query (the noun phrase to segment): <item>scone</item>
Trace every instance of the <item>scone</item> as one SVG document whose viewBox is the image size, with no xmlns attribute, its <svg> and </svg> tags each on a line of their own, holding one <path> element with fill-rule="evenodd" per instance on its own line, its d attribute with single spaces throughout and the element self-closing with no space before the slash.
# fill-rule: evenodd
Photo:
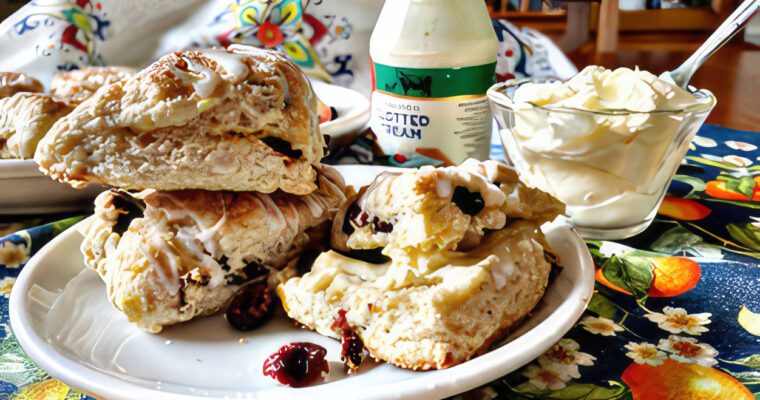
<svg viewBox="0 0 760 400">
<path fill-rule="evenodd" d="M 564 210 L 564 205 L 552 197 L 538 190 L 529 188 L 520 182 L 514 170 L 494 161 L 479 162 L 473 158 L 456 167 L 436 168 L 429 166 L 403 173 L 386 172 L 378 176 L 372 184 L 360 191 L 357 197 L 346 203 L 336 217 L 336 222 L 333 226 L 333 246 L 339 250 L 383 248 L 391 244 L 385 253 L 398 248 L 403 254 L 411 247 L 424 252 L 438 249 L 467 251 L 479 244 L 486 231 L 503 228 L 507 220 L 517 218 L 544 221 L 551 220 Z"/>
<path fill-rule="evenodd" d="M 148 332 L 160 332 L 164 326 L 186 321 L 198 316 L 213 314 L 224 306 L 242 284 L 294 264 L 309 243 L 311 235 L 320 235 L 320 230 L 330 230 L 326 223 L 333 215 L 344 198 L 342 176 L 325 165 L 318 176 L 319 187 L 309 195 L 297 196 L 278 191 L 271 194 L 191 190 L 162 192 L 149 190 L 134 194 L 114 189 L 103 193 L 96 200 L 95 218 L 89 227 L 81 247 L 86 265 L 98 271 L 106 284 L 109 300 L 134 323 Z"/>
<path fill-rule="evenodd" d="M 70 112 L 71 108 L 62 103 L 56 102 L 47 95 L 39 93 L 20 92 L 0 99 L 0 159 L 9 158 L 29 159 L 33 157 L 39 141 L 48 131 L 55 122 Z"/>
<path fill-rule="evenodd" d="M 74 106 L 78 105 L 93 95 L 102 86 L 127 79 L 136 73 L 135 69 L 127 67 L 100 67 L 92 66 L 76 70 L 60 72 L 55 75 L 52 80 L 50 94 L 56 100 Z"/>
<path fill-rule="evenodd" d="M 0 99 L 8 97 L 20 92 L 39 93 L 44 91 L 43 85 L 36 79 L 26 74 L 15 72 L 0 72 Z"/>
<path fill-rule="evenodd" d="M 494 162 L 468 161 L 460 167 L 426 168 L 397 175 L 382 175 L 343 208 L 358 210 L 340 222 L 337 218 L 333 226 L 345 230 L 343 235 L 333 235 L 333 239 L 346 242 L 332 244 L 336 248 L 348 244 L 346 251 L 331 251 L 321 254 L 315 261 L 310 272 L 293 278 L 278 286 L 278 295 L 289 316 L 305 326 L 327 336 L 340 338 L 343 333 L 335 328 L 343 313 L 347 325 L 361 337 L 370 356 L 406 368 L 427 370 L 451 367 L 487 350 L 491 344 L 504 337 L 508 329 L 528 314 L 543 296 L 555 258 L 538 227 L 564 211 L 564 206 L 549 195 L 526 187 L 518 181 L 513 171 Z M 381 250 L 386 260 L 361 261 L 358 254 L 371 248 Z"/>
<path fill-rule="evenodd" d="M 104 86 L 67 116 L 54 125 L 40 144 L 35 160 L 50 177 L 81 187 L 91 182 L 134 190 L 175 190 L 189 188 L 210 190 L 251 191 L 270 193 L 278 189 L 295 194 L 308 194 L 316 188 L 316 167 L 324 153 L 324 140 L 318 128 L 316 98 L 309 82 L 295 64 L 279 53 L 234 44 L 226 50 L 217 49 L 177 52 L 163 57 L 131 78 Z"/>
</svg>

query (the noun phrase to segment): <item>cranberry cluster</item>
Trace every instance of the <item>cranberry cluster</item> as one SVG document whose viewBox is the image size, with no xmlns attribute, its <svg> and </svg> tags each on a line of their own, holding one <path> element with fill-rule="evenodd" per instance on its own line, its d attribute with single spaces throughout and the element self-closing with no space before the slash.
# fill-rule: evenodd
<svg viewBox="0 0 760 400">
<path fill-rule="evenodd" d="M 355 202 L 349 206 L 347 213 L 348 219 L 355 224 L 354 225 L 361 228 L 370 223 L 372 224 L 372 228 L 377 232 L 391 233 L 394 227 L 393 221 L 385 221 L 376 216 L 370 219 L 370 217 L 368 213 L 360 208 Z M 346 227 L 344 224 L 344 233 L 349 234 L 353 233 L 353 227 Z"/>
</svg>

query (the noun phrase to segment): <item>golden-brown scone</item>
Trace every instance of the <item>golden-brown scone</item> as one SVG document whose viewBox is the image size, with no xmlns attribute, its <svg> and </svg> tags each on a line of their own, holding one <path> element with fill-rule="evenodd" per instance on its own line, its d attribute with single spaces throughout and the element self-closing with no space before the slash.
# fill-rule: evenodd
<svg viewBox="0 0 760 400">
<path fill-rule="evenodd" d="M 57 101 L 65 103 L 74 106 L 78 105 L 91 96 L 101 87 L 111 83 L 127 79 L 137 72 L 135 69 L 128 67 L 94 67 L 94 66 L 70 71 L 60 72 L 54 76 L 51 85 L 51 96 Z"/>
<path fill-rule="evenodd" d="M 289 316 L 304 325 L 324 335 L 338 337 L 343 333 L 332 328 L 342 309 L 348 324 L 362 339 L 371 356 L 405 368 L 422 369 L 446 368 L 465 361 L 483 351 L 532 310 L 544 293 L 552 266 L 545 256 L 552 252 L 538 227 L 564 211 L 564 206 L 550 195 L 527 187 L 518 180 L 514 170 L 492 161 L 468 160 L 460 166 L 440 168 L 425 167 L 397 174 L 382 174 L 343 204 L 333 224 L 332 247 L 337 250 L 320 254 L 310 271 L 301 277 L 295 277 L 278 286 L 278 294 Z"/>
<path fill-rule="evenodd" d="M 54 178 L 81 187 L 91 182 L 133 189 L 176 190 L 190 188 L 209 190 L 252 191 L 270 193 L 278 189 L 295 194 L 307 194 L 315 189 L 316 170 L 324 151 L 324 140 L 318 128 L 316 97 L 307 79 L 295 64 L 279 53 L 234 44 L 226 50 L 183 51 L 167 55 L 127 80 L 106 85 L 53 126 L 40 145 L 35 158 L 42 170 Z"/>
<path fill-rule="evenodd" d="M 0 99 L 0 158 L 16 158 L 25 159 L 32 158 L 39 141 L 56 121 L 71 111 L 70 107 L 53 100 L 47 95 L 39 93 L 20 92 L 11 96 Z"/>
<path fill-rule="evenodd" d="M 537 226 L 533 221 L 514 221 L 506 228 L 491 234 L 475 250 L 465 253 L 441 251 L 427 256 L 417 256 L 436 266 L 431 271 L 414 277 L 401 287 L 390 282 L 390 276 L 395 274 L 393 263 L 367 264 L 331 251 L 318 256 L 310 272 L 301 277 L 295 277 L 278 286 L 278 294 L 288 315 L 305 326 L 327 336 L 338 338 L 343 334 L 332 329 L 341 309 L 345 312 L 346 321 L 362 339 L 370 356 L 404 368 L 428 370 L 447 368 L 463 362 L 487 350 L 490 345 L 502 339 L 509 328 L 526 316 L 542 298 L 552 266 L 544 259 L 544 249 L 538 242 Z"/>
<path fill-rule="evenodd" d="M 38 93 L 45 91 L 40 81 L 24 73 L 12 72 L 0 72 L 0 98 L 9 97 L 17 93 L 23 92 Z"/>
<path fill-rule="evenodd" d="M 81 247 L 86 265 L 98 271 L 106 284 L 110 302 L 141 328 L 149 332 L 159 332 L 166 326 L 218 311 L 244 283 L 295 264 L 310 240 L 334 214 L 344 197 L 342 176 L 325 165 L 319 175 L 319 187 L 312 194 L 297 196 L 278 191 L 271 194 L 193 190 L 163 192 L 147 190 L 136 194 L 115 190 L 104 192 L 96 199 L 95 217 L 87 231 Z M 293 267 L 279 273 L 293 273 Z"/>
</svg>

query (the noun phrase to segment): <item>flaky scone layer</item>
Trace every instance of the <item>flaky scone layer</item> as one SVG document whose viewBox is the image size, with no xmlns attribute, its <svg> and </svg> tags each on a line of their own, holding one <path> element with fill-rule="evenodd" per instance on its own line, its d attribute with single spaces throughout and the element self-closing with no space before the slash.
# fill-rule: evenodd
<svg viewBox="0 0 760 400">
<path fill-rule="evenodd" d="M 39 142 L 56 121 L 71 111 L 71 108 L 62 103 L 54 101 L 50 96 L 40 93 L 20 92 L 0 99 L 0 159 L 7 158 L 29 159 L 33 157 Z"/>
<path fill-rule="evenodd" d="M 278 53 L 237 45 L 224 49 L 176 52 L 163 57 L 131 78 L 106 85 L 53 126 L 41 143 L 35 157 L 42 170 L 54 178 L 81 187 L 90 182 L 136 190 L 148 189 L 167 190 L 191 189 L 272 192 L 279 189 L 292 194 L 307 194 L 315 189 L 316 170 L 324 151 L 324 140 L 319 131 L 316 98 L 307 79 L 294 63 Z"/>
<path fill-rule="evenodd" d="M 25 92 L 30 93 L 40 93 L 44 91 L 43 84 L 35 78 L 23 73 L 15 72 L 0 72 L 0 99 L 12 96 L 17 93 Z"/>
<path fill-rule="evenodd" d="M 59 72 L 52 78 L 50 94 L 55 100 L 73 106 L 78 105 L 90 97 L 101 87 L 111 83 L 127 79 L 137 72 L 135 69 L 128 67 L 103 67 L 91 66 L 69 71 Z"/>
<path fill-rule="evenodd" d="M 98 271 L 106 284 L 110 302 L 141 328 L 149 332 L 159 332 L 165 326 L 216 312 L 227 303 L 240 284 L 280 269 L 296 261 L 309 240 L 312 230 L 316 230 L 331 218 L 344 197 L 342 177 L 325 165 L 319 176 L 319 188 L 309 195 L 297 196 L 278 191 L 272 194 L 191 190 L 165 192 L 149 191 L 133 194 L 115 190 L 105 192 L 96 199 L 95 217 L 88 229 L 81 248 L 86 266 Z"/>
</svg>

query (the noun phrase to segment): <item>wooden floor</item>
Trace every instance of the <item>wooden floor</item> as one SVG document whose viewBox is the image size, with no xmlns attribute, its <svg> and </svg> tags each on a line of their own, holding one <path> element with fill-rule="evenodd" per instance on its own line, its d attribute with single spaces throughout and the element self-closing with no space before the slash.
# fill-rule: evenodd
<svg viewBox="0 0 760 400">
<path fill-rule="evenodd" d="M 729 43 L 710 59 L 697 71 L 691 82 L 693 86 L 710 90 L 714 93 L 717 99 L 717 104 L 706 122 L 731 128 L 760 132 L 760 47 L 742 43 Z M 592 48 L 586 47 L 571 53 L 569 57 L 580 69 L 587 65 L 596 64 L 610 68 L 623 66 L 630 67 L 638 66 L 656 74 L 666 70 L 672 70 L 689 56 L 702 40 L 696 41 L 692 44 L 667 45 L 667 36 L 662 36 L 658 44 L 657 40 L 650 41 L 637 41 L 636 44 L 621 42 L 621 49 L 614 54 L 594 55 Z"/>
</svg>

